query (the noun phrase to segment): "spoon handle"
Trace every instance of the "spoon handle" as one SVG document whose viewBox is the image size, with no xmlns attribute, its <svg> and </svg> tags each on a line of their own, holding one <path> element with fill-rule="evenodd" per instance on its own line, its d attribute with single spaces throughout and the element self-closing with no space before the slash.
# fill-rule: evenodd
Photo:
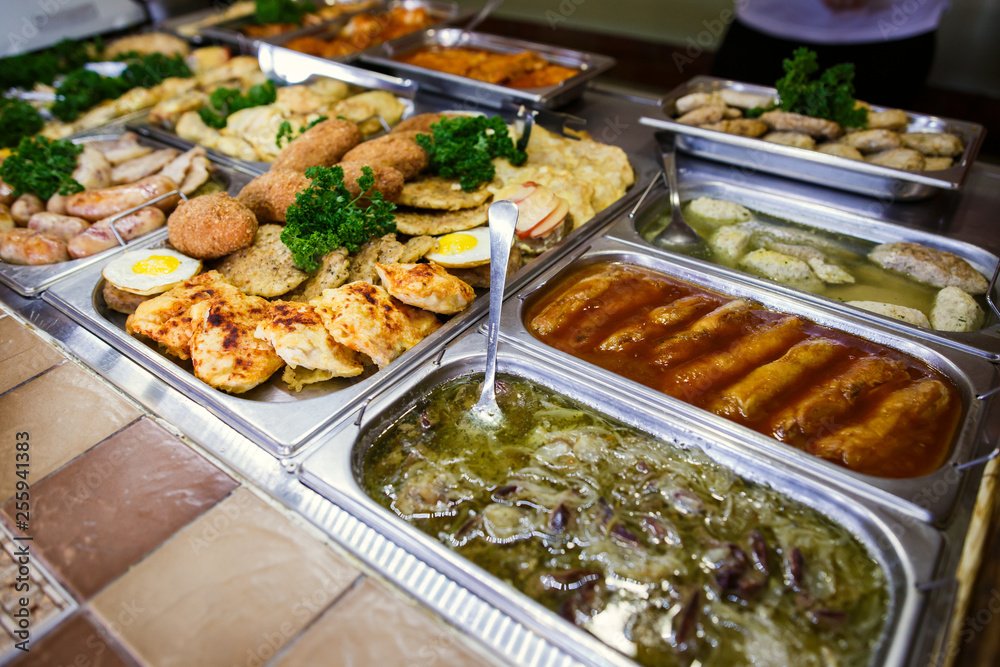
<svg viewBox="0 0 1000 667">
<path fill-rule="evenodd" d="M 501 309 L 504 297 L 507 269 L 518 216 L 518 209 L 515 203 L 504 199 L 491 204 L 488 213 L 490 236 L 490 305 L 488 330 L 486 374 L 484 380 L 484 395 L 487 390 L 493 396 L 496 374 L 496 353 L 498 342 Z"/>
</svg>

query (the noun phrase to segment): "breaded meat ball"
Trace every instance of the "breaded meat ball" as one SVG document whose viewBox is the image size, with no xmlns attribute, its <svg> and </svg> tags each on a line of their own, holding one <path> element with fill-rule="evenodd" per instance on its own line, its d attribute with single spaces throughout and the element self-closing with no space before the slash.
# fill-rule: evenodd
<svg viewBox="0 0 1000 667">
<path fill-rule="evenodd" d="M 287 208 L 296 202 L 296 194 L 308 188 L 312 181 L 301 172 L 287 169 L 272 170 L 254 179 L 243 188 L 236 198 L 254 213 L 260 224 L 271 222 L 284 223 Z"/>
<path fill-rule="evenodd" d="M 391 134 L 361 143 L 343 156 L 342 162 L 357 162 L 371 164 L 381 161 L 390 165 L 399 171 L 405 179 L 413 178 L 428 166 L 428 158 L 426 152 L 416 142 L 411 139 Z"/>
<path fill-rule="evenodd" d="M 357 197 L 360 193 L 360 188 L 357 184 L 357 180 L 362 176 L 362 166 L 371 166 L 375 180 L 374 189 L 382 193 L 384 200 L 392 202 L 397 201 L 403 191 L 404 179 L 402 173 L 393 167 L 381 161 L 377 161 L 371 164 L 360 162 L 345 162 L 340 164 L 344 171 L 344 184 L 353 197 Z"/>
<path fill-rule="evenodd" d="M 332 118 L 319 123 L 287 145 L 272 162 L 271 170 L 288 169 L 303 172 L 310 166 L 331 166 L 341 161 L 343 155 L 360 143 L 362 139 L 361 132 L 354 123 L 338 118 Z"/>
<path fill-rule="evenodd" d="M 427 134 L 431 134 L 431 126 L 439 122 L 445 118 L 454 118 L 460 116 L 456 114 L 432 113 L 426 113 L 413 116 L 402 121 L 393 128 L 391 132 L 393 134 L 410 131 L 416 131 L 420 133 Z"/>
<path fill-rule="evenodd" d="M 170 243 L 183 253 L 198 259 L 212 259 L 224 256 L 246 247 L 252 243 L 258 227 L 257 218 L 249 208 L 225 192 L 217 192 L 193 198 L 180 204 L 168 218 L 167 225 Z"/>
</svg>

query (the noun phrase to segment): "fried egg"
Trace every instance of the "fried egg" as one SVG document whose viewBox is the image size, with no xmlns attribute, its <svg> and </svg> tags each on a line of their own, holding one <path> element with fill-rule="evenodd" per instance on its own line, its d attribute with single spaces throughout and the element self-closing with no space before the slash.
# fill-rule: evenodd
<svg viewBox="0 0 1000 667">
<path fill-rule="evenodd" d="M 103 277 L 114 286 L 123 291 L 145 296 L 157 294 L 167 291 L 179 283 L 198 274 L 201 269 L 201 261 L 190 257 L 174 250 L 160 248 L 127 252 L 107 264 L 102 271 Z"/>
<path fill-rule="evenodd" d="M 436 238 L 436 245 L 434 251 L 426 253 L 425 258 L 447 268 L 469 268 L 490 263 L 490 240 L 489 227 L 481 226 L 466 231 L 451 233 Z"/>
</svg>

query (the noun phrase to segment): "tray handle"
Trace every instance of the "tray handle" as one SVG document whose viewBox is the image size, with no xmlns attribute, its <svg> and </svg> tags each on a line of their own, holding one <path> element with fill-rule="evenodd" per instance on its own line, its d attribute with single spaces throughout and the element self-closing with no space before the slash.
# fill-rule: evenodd
<svg viewBox="0 0 1000 667">
<path fill-rule="evenodd" d="M 158 202 L 174 196 L 178 196 L 184 201 L 188 201 L 188 197 L 179 189 L 175 189 L 114 215 L 109 219 L 109 226 L 120 246 L 125 247 L 128 242 L 123 239 L 116 227 L 116 223 L 121 219 L 131 214 Z"/>
</svg>

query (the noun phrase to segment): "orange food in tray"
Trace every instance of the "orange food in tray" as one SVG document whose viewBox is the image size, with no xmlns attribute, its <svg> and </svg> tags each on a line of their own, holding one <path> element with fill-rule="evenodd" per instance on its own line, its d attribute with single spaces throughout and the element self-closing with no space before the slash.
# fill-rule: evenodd
<svg viewBox="0 0 1000 667">
<path fill-rule="evenodd" d="M 494 84 L 517 88 L 538 88 L 556 85 L 578 74 L 579 70 L 549 63 L 537 53 L 530 51 L 509 54 L 462 47 L 450 47 L 432 46 L 422 48 L 397 58 L 401 62 Z"/>
<path fill-rule="evenodd" d="M 300 37 L 292 40 L 285 44 L 287 48 L 312 55 L 328 58 L 334 58 L 358 52 L 385 42 L 431 26 L 439 20 L 430 15 L 425 8 L 408 9 L 397 7 L 385 13 L 364 13 L 353 16 L 334 39 L 326 40 L 311 36 Z"/>
<path fill-rule="evenodd" d="M 527 330 L 548 345 L 746 426 L 788 444 L 861 473 L 890 478 L 909 478 L 929 474 L 945 462 L 962 409 L 955 384 L 928 364 L 889 347 L 788 314 L 768 310 L 750 301 L 728 297 L 639 266 L 601 263 L 574 272 L 532 306 L 526 317 Z"/>
</svg>

